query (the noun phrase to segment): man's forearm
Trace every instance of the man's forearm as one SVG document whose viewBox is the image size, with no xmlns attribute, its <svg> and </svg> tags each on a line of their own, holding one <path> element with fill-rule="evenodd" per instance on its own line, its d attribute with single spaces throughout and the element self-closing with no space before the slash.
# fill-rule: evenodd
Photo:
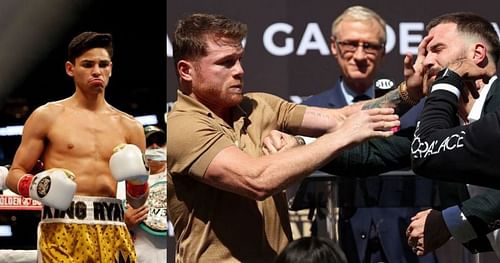
<svg viewBox="0 0 500 263">
<path fill-rule="evenodd" d="M 341 176 L 374 176 L 384 172 L 399 169 L 410 166 L 410 150 L 411 140 L 404 136 L 395 135 L 388 138 L 382 139 L 373 139 L 340 153 L 339 156 L 320 169 L 321 171 Z"/>
<path fill-rule="evenodd" d="M 317 137 L 322 135 L 327 132 L 332 132 L 336 130 L 348 115 L 347 106 L 345 110 L 343 109 L 332 109 L 317 107 L 307 107 L 306 112 L 305 110 L 303 121 L 300 129 L 299 134 L 308 136 Z"/>
<path fill-rule="evenodd" d="M 395 112 L 400 116 L 405 113 L 420 101 L 420 97 L 411 93 L 406 86 L 406 82 L 403 82 L 398 85 L 398 88 L 391 91 L 387 93 L 383 96 L 366 102 L 363 106 L 363 109 L 379 108 L 385 107 L 394 108 Z"/>
<path fill-rule="evenodd" d="M 484 235 L 493 231 L 500 228 L 500 191 L 493 189 L 488 189 L 488 190 L 463 202 L 461 206 L 461 211 L 462 209 L 464 215 L 469 219 L 470 223 L 479 236 Z"/>
</svg>

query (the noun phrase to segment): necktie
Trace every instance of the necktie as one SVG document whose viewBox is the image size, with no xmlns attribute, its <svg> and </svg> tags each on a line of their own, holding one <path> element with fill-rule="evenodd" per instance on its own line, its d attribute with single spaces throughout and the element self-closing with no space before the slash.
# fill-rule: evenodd
<svg viewBox="0 0 500 263">
<path fill-rule="evenodd" d="M 354 96 L 353 103 L 360 101 L 366 100 L 370 100 L 372 98 L 367 95 L 363 94 L 359 95 L 355 97 Z"/>
</svg>

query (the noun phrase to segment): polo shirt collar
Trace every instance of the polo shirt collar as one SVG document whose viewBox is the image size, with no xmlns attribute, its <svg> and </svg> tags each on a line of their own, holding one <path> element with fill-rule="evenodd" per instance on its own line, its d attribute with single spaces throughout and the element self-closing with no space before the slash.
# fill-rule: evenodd
<svg viewBox="0 0 500 263">
<path fill-rule="evenodd" d="M 177 100 L 178 108 L 184 109 L 181 111 L 186 111 L 198 113 L 205 115 L 211 118 L 219 120 L 223 123 L 227 125 L 225 121 L 223 120 L 207 107 L 203 104 L 189 96 L 183 93 L 179 90 L 177 90 Z M 233 122 L 241 118 L 247 116 L 247 112 L 243 108 L 241 104 L 245 102 L 245 96 L 241 103 L 235 107 L 231 109 L 232 120 Z"/>
</svg>

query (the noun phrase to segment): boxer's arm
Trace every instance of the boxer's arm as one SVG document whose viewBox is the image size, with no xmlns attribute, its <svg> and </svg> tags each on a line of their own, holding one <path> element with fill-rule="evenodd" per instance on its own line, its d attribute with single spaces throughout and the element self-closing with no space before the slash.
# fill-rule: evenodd
<svg viewBox="0 0 500 263">
<path fill-rule="evenodd" d="M 20 180 L 17 187 L 18 192 L 23 196 L 32 198 L 41 202 L 45 205 L 61 210 L 65 210 L 69 208 L 73 199 L 76 189 L 75 177 L 74 173 L 69 170 L 60 168 L 53 168 L 34 175 L 28 174 L 24 175 Z"/>
<path fill-rule="evenodd" d="M 143 128 L 141 123 L 137 122 L 134 122 L 134 124 L 132 128 L 131 129 L 131 133 L 130 144 L 134 144 L 138 146 L 141 151 L 143 154 L 146 148 L 146 140 Z"/>
<path fill-rule="evenodd" d="M 19 180 L 30 171 L 34 168 L 44 149 L 44 140 L 46 136 L 48 128 L 52 120 L 52 116 L 46 107 L 42 106 L 34 111 L 27 120 L 24 126 L 23 131 L 22 139 L 14 157 L 6 182 L 7 187 L 12 191 L 19 194 L 19 192 L 17 188 Z"/>
</svg>

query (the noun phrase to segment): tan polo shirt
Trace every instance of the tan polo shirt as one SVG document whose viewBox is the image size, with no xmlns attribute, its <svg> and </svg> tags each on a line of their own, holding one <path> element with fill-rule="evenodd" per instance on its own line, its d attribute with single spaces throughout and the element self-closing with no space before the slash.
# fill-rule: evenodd
<svg viewBox="0 0 500 263">
<path fill-rule="evenodd" d="M 178 99 L 168 117 L 167 159 L 169 172 L 167 196 L 168 202 L 167 209 L 174 226 L 177 243 L 176 259 L 181 262 L 272 262 L 276 256 L 288 243 L 292 238 L 286 200 L 283 192 L 270 197 L 263 201 L 258 201 L 218 189 L 202 183 L 204 174 L 209 164 L 220 151 L 229 146 L 235 145 L 251 156 L 262 156 L 261 141 L 273 129 L 294 133 L 301 125 L 305 110 L 305 106 L 290 103 L 278 97 L 263 93 L 250 93 L 245 95 L 241 104 L 232 111 L 233 122 L 231 127 L 202 104 L 178 91 Z M 201 181 L 192 179 L 197 176 Z"/>
</svg>

